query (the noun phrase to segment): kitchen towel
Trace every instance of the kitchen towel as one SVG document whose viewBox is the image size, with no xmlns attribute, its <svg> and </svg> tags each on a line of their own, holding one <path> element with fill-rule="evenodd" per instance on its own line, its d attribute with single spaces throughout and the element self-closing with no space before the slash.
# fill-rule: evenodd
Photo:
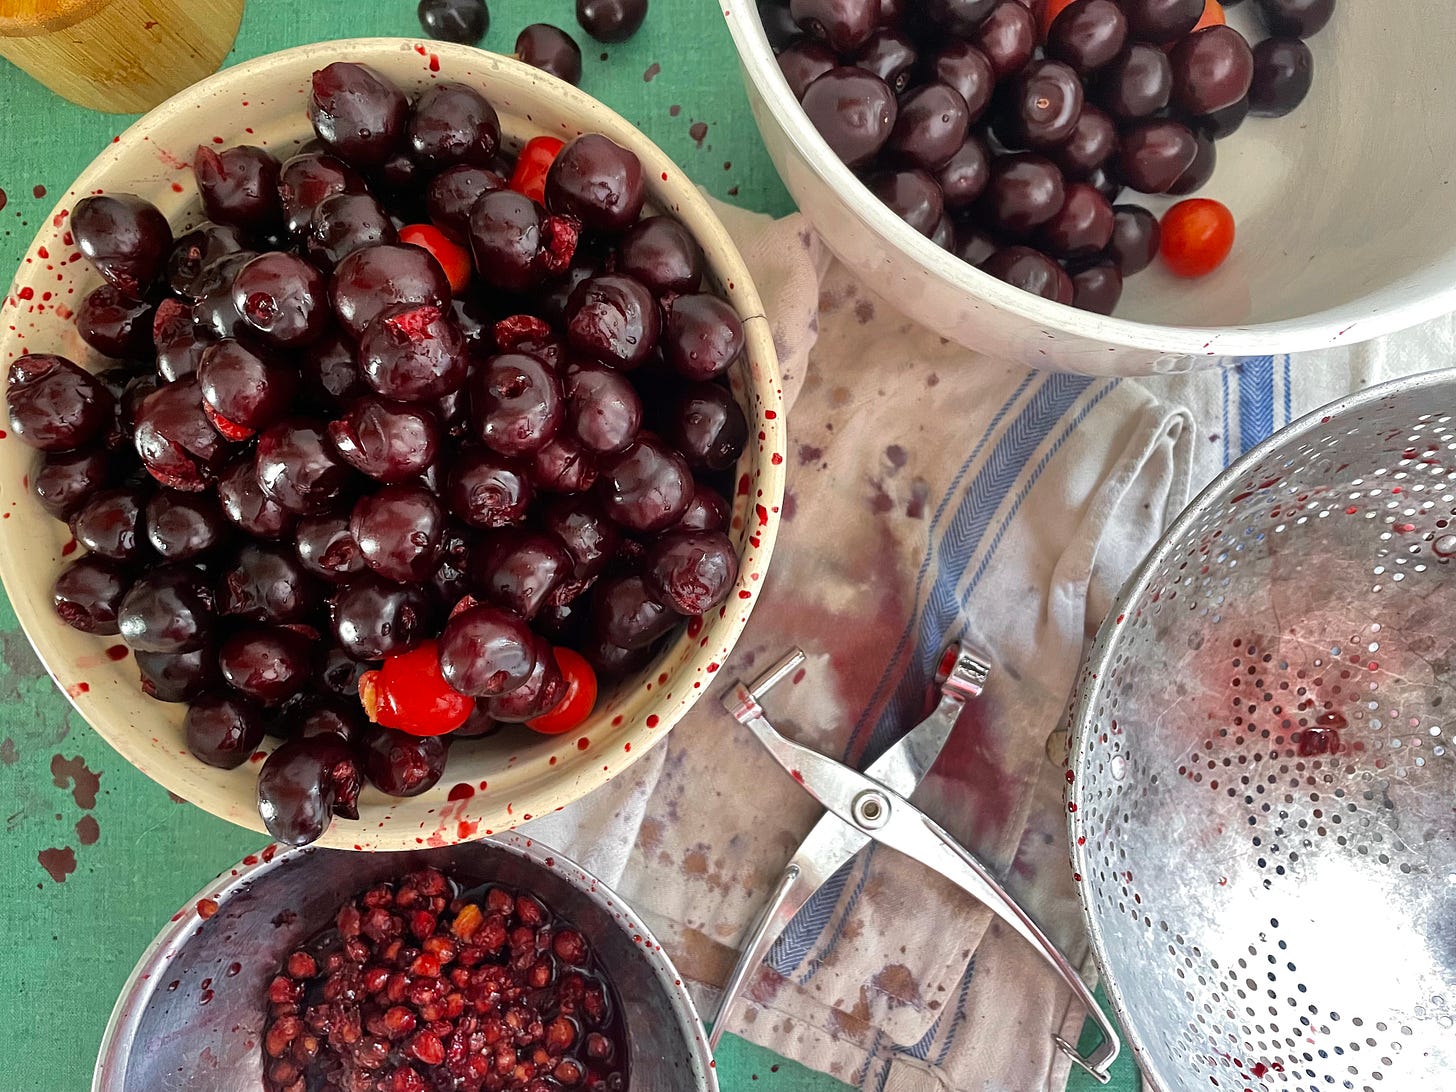
<svg viewBox="0 0 1456 1092">
<path fill-rule="evenodd" d="M 781 359 L 789 418 L 788 488 L 776 552 L 753 618 L 715 686 L 652 754 L 589 799 L 527 827 L 609 880 L 642 914 L 691 984 L 710 1019 L 744 933 L 820 809 L 718 706 L 719 691 L 799 645 L 808 662 L 767 701 L 774 723 L 805 744 L 862 768 L 929 710 L 932 665 L 945 640 L 958 639 L 984 652 L 995 666 L 984 696 L 970 705 L 915 801 L 983 859 L 1077 965 L 1093 974 L 1068 860 L 1058 735 L 1081 654 L 1120 586 L 1190 496 L 1230 459 L 1300 411 L 1419 363 L 1453 338 L 1449 323 L 1370 348 L 1247 362 L 1243 367 L 1137 382 L 1033 372 L 971 352 L 912 325 L 825 253 L 801 217 L 776 221 L 720 206 L 762 293 Z M 873 846 L 827 883 L 783 936 L 727 1024 L 729 1030 L 873 1092 L 1032 1092 L 1064 1088 L 1070 1062 L 1054 1048 L 1053 1033 L 1075 1042 L 1085 1015 L 1027 944 L 969 898 L 918 864 Z"/>
</svg>

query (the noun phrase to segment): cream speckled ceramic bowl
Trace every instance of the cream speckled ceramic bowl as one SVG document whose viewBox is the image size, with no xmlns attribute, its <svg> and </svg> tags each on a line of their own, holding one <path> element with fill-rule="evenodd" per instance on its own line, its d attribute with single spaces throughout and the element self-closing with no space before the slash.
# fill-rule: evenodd
<svg viewBox="0 0 1456 1092">
<path fill-rule="evenodd" d="M 507 144 L 517 146 L 535 135 L 601 132 L 640 155 L 648 178 L 650 204 L 679 218 L 700 242 L 716 285 L 744 319 L 748 350 L 730 379 L 755 437 L 739 463 L 732 534 L 740 553 L 740 583 L 721 610 L 682 632 L 650 668 L 605 696 L 584 728 L 563 737 L 540 737 L 521 729 L 457 746 L 442 782 L 424 796 L 402 801 L 365 789 L 359 822 L 335 821 L 319 844 L 335 848 L 402 849 L 450 844 L 509 828 L 572 802 L 643 756 L 701 696 L 739 635 L 756 601 L 775 540 L 784 485 L 784 418 L 778 364 L 760 300 L 734 244 L 692 181 L 639 131 L 585 93 L 518 62 L 468 47 L 400 39 L 362 39 L 324 43 L 276 53 L 227 70 L 168 101 L 125 132 L 75 181 L 35 239 L 0 310 L 0 368 L 25 352 L 58 352 L 88 366 L 101 363 L 72 328 L 71 309 L 101 280 L 77 253 L 67 229 L 68 209 L 90 192 L 135 192 L 158 204 L 178 232 L 203 219 L 188 165 L 198 142 L 253 143 L 285 156 L 312 135 L 305 112 L 311 72 L 336 60 L 364 61 L 412 91 L 444 78 L 472 84 L 486 94 L 499 112 Z M 38 453 L 0 432 L 0 575 L 20 622 L 45 665 L 80 713 L 127 760 L 166 788 L 224 819 L 262 832 L 254 795 L 259 759 L 231 772 L 208 767 L 186 753 L 182 728 L 185 706 L 157 703 L 141 694 L 135 664 L 119 639 L 88 636 L 62 625 L 51 609 L 51 587 L 72 546 L 65 526 L 44 512 L 27 487 Z"/>
</svg>

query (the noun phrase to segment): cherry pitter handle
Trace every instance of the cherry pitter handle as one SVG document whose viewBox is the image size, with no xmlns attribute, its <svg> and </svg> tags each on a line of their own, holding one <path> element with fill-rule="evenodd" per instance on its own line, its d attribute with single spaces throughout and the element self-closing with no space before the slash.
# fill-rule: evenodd
<svg viewBox="0 0 1456 1092">
<path fill-rule="evenodd" d="M 1120 1053 L 1120 1037 L 1073 966 L 981 862 L 899 792 L 883 783 L 782 736 L 766 718 L 759 701 L 806 659 L 796 648 L 751 684 L 738 683 L 722 703 L 728 711 L 751 732 L 785 770 L 835 817 L 870 839 L 902 853 L 945 877 L 981 902 L 1034 947 L 1050 968 L 1073 992 L 1102 1033 L 1102 1043 L 1085 1057 L 1061 1038 L 1053 1036 L 1058 1048 L 1101 1083 L 1110 1082 L 1109 1068 Z M 936 681 L 945 689 L 947 681 L 959 678 L 966 693 L 978 693 L 985 680 L 985 666 L 976 661 L 962 663 L 959 648 L 953 645 L 942 658 Z"/>
</svg>

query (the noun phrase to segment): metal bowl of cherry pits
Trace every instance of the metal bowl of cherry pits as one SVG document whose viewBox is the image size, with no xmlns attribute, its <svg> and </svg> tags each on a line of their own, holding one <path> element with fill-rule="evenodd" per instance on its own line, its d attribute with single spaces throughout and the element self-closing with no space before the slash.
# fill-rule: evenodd
<svg viewBox="0 0 1456 1092">
<path fill-rule="evenodd" d="M 1456 309 L 1456 195 L 1448 184 L 1456 134 L 1439 120 L 1456 93 L 1456 73 L 1442 51 L 1456 31 L 1456 9 L 1295 0 L 725 0 L 759 130 L 788 188 L 833 252 L 911 318 L 972 349 L 1039 367 L 1092 374 L 1127 375 L 1189 370 L 1226 358 L 1295 352 L 1375 337 Z"/>
<path fill-rule="evenodd" d="M 10 292 L 0 344 L 8 427 L 0 444 L 0 575 L 29 639 L 77 709 L 126 759 L 178 796 L 284 843 L 372 850 L 455 844 L 558 810 L 643 756 L 705 691 L 754 607 L 776 535 L 783 484 L 784 419 L 776 358 L 757 292 L 732 242 L 690 180 L 636 129 L 568 83 L 522 62 L 447 42 L 371 39 L 302 47 L 236 66 L 164 103 L 108 147 L 64 197 L 33 243 Z"/>
<path fill-rule="evenodd" d="M 140 959 L 116 1004 L 97 1057 L 92 1092 L 192 1092 L 303 1092 L 314 1089 L 420 1092 L 446 1088 L 530 1092 L 626 1092 L 627 1088 L 717 1092 L 705 1031 L 680 976 L 638 917 L 594 877 L 541 843 L 510 833 L 469 844 L 437 849 L 356 854 L 310 847 L 252 855 L 204 889 L 171 920 Z"/>
</svg>

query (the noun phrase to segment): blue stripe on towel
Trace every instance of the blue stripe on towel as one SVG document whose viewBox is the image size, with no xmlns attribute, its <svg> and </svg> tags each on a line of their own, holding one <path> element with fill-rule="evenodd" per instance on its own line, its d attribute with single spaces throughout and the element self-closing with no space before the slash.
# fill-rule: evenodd
<svg viewBox="0 0 1456 1092">
<path fill-rule="evenodd" d="M 771 949 L 767 962 L 780 974 L 789 975 L 798 967 L 831 920 L 851 875 L 851 864 L 846 864 L 829 879 L 801 910 Z M 1004 402 L 957 472 L 934 513 L 928 530 L 926 550 L 918 573 L 912 602 L 918 602 L 926 575 L 935 556 L 936 533 L 952 500 L 958 493 L 967 473 L 979 461 L 986 446 L 996 433 L 1005 417 L 1022 397 L 1037 375 L 1029 372 Z M 913 620 L 907 623 L 875 689 L 851 733 L 851 741 L 858 735 L 869 711 L 876 706 L 904 651 L 913 628 Z M 852 906 L 862 888 L 864 879 L 862 875 L 851 899 Z M 847 751 L 843 757 L 847 762 L 850 756 Z"/>
<path fill-rule="evenodd" d="M 1291 359 L 1290 355 L 1285 354 L 1283 364 L 1283 423 L 1286 425 L 1292 422 L 1292 378 Z"/>
<path fill-rule="evenodd" d="M 1247 358 L 1240 366 L 1238 407 L 1239 415 L 1240 449 L 1246 452 L 1274 432 L 1274 358 L 1270 356 Z"/>
<path fill-rule="evenodd" d="M 1026 469 L 1027 462 L 1092 383 L 1087 377 L 1050 374 L 998 441 L 966 491 L 937 550 L 937 569 L 927 603 L 919 618 L 916 653 L 871 733 L 868 750 L 878 753 L 902 735 L 924 699 L 926 681 L 944 637 L 959 615 L 963 602 L 956 592 L 967 566 L 980 548 L 993 517 Z M 873 844 L 854 864 L 860 876 L 838 919 L 845 920 L 853 911 L 864 888 L 875 851 Z M 807 985 L 836 948 L 841 932 L 836 924 L 820 956 L 800 975 L 799 984 Z M 1021 491 L 1017 507 L 1050 461 L 1048 452 Z M 1099 400 L 1116 385 L 1109 382 L 1098 396 Z M 993 553 L 1004 533 L 1004 523 L 992 547 Z M 1061 446 L 1074 423 L 1057 442 L 1053 451 Z"/>
</svg>

